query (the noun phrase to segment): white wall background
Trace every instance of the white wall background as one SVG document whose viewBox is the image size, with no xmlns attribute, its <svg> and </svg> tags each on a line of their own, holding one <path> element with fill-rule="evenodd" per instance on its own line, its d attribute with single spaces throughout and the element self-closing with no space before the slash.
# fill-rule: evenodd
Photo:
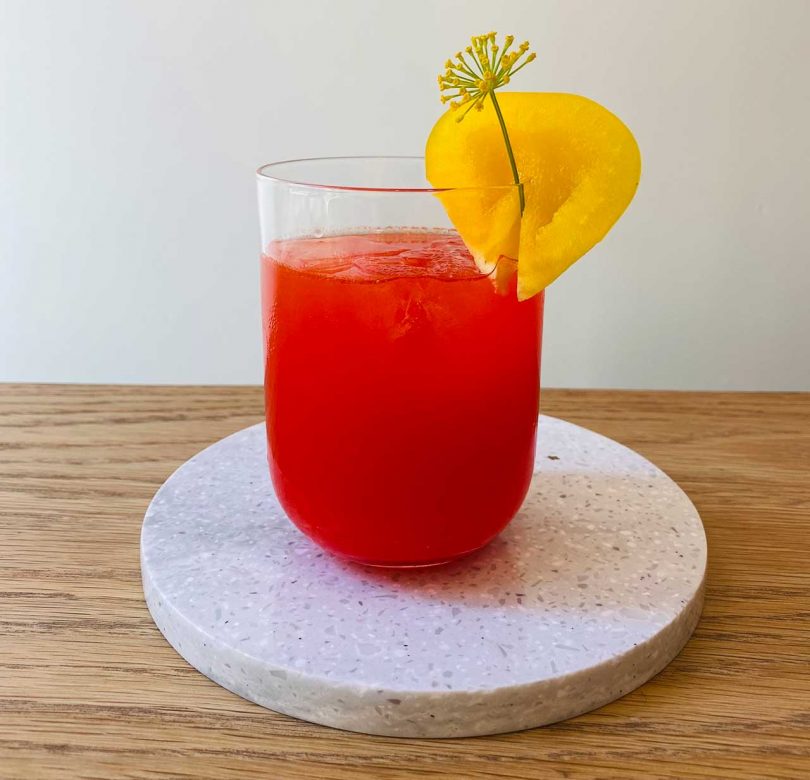
<svg viewBox="0 0 810 780">
<path fill-rule="evenodd" d="M 810 389 L 810 46 L 810 2 L 727 0 L 632 1 L 450 0 L 0 0 L 0 381 L 258 383 L 261 377 L 257 271 L 258 236 L 253 170 L 261 162 L 304 155 L 418 153 L 440 109 L 434 75 L 471 34 L 495 29 L 531 39 L 539 60 L 521 74 L 519 89 L 580 92 L 610 106 L 634 131 L 644 154 L 645 172 L 635 203 L 608 238 L 549 289 L 544 382 L 556 386 L 672 388 Z"/>
</svg>

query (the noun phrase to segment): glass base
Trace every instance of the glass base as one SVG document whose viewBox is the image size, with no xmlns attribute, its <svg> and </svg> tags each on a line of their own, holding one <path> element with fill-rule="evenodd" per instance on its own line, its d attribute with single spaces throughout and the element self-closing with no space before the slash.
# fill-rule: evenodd
<svg viewBox="0 0 810 780">
<path fill-rule="evenodd" d="M 335 554 L 339 557 L 352 563 L 379 569 L 401 570 L 422 569 L 427 569 L 442 566 L 457 561 L 473 554 L 486 547 L 493 539 L 489 539 L 485 543 L 474 548 L 460 553 L 456 555 L 438 560 L 413 562 L 396 562 L 372 561 Z"/>
<path fill-rule="evenodd" d="M 460 556 L 439 561 L 420 563 L 390 563 L 368 562 L 363 560 L 351 559 L 347 559 L 354 563 L 375 568 L 392 569 L 422 569 L 435 567 L 444 565 L 459 558 L 464 556 Z"/>
</svg>

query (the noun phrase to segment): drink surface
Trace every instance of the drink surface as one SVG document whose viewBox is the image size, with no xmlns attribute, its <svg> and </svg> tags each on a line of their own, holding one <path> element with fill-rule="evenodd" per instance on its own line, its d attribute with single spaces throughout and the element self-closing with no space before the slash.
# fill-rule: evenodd
<svg viewBox="0 0 810 780">
<path fill-rule="evenodd" d="M 298 527 L 327 549 L 362 562 L 392 565 L 445 561 L 484 545 L 510 521 L 525 496 L 532 470 L 539 396 L 539 364 L 543 295 L 518 303 L 514 288 L 502 293 L 478 269 L 461 240 L 450 232 L 386 232 L 274 242 L 262 259 L 263 324 L 265 340 L 265 385 L 270 471 L 281 502 Z"/>
</svg>

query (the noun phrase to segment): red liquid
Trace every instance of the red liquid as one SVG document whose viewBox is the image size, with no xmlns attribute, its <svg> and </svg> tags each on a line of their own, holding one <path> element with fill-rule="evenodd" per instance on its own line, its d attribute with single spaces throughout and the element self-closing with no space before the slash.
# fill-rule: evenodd
<svg viewBox="0 0 810 780">
<path fill-rule="evenodd" d="M 326 549 L 362 562 L 384 565 L 422 565 L 449 560 L 485 545 L 510 521 L 524 499 L 532 473 L 539 398 L 539 366 L 543 295 L 518 303 L 513 286 L 506 294 L 497 293 L 490 278 L 480 274 L 461 240 L 452 233 L 375 233 L 371 234 L 276 242 L 262 259 L 262 287 L 266 359 L 265 390 L 270 470 L 278 496 L 288 515 L 301 530 Z"/>
</svg>

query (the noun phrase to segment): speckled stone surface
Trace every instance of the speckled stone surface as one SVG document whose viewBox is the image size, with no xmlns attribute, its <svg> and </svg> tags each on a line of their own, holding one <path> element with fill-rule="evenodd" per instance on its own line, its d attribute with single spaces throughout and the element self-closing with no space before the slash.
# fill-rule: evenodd
<svg viewBox="0 0 810 780">
<path fill-rule="evenodd" d="M 469 558 L 436 569 L 397 571 L 366 568 L 331 557 L 303 536 L 285 517 L 276 500 L 267 471 L 263 425 L 248 428 L 206 449 L 177 470 L 157 493 L 146 514 L 140 547 L 145 597 L 157 626 L 180 654 L 204 674 L 235 693 L 274 710 L 322 724 L 368 733 L 414 737 L 469 736 L 523 729 L 564 719 L 610 702 L 647 681 L 680 651 L 700 617 L 707 546 L 700 518 L 686 495 L 663 472 L 634 452 L 604 437 L 554 418 L 541 417 L 534 482 L 521 512 L 494 543 Z"/>
</svg>

